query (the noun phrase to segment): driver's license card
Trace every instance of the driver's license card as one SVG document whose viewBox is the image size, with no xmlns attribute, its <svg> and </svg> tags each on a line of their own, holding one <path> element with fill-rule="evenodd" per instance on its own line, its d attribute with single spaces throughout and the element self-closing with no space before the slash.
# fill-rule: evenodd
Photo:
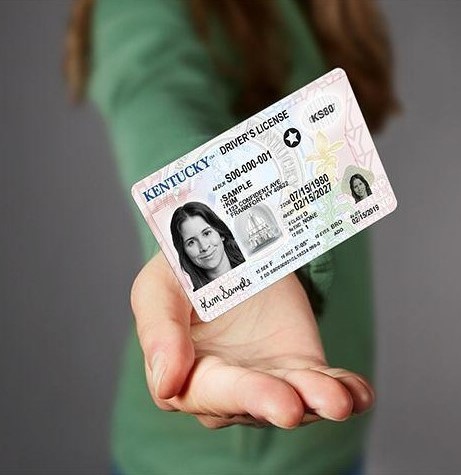
<svg viewBox="0 0 461 475">
<path fill-rule="evenodd" d="M 133 196 L 179 281 L 203 321 L 210 321 L 369 226 L 396 208 L 396 199 L 346 75 L 342 69 L 335 69 L 223 133 L 135 184 L 132 190 Z"/>
</svg>

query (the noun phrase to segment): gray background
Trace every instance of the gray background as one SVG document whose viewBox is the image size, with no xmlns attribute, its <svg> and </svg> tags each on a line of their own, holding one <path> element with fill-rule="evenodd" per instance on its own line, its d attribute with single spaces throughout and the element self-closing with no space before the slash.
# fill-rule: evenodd
<svg viewBox="0 0 461 475">
<path fill-rule="evenodd" d="M 69 0 L 1 0 L 0 5 L 0 208 L 1 212 L 0 423 L 0 473 L 103 473 L 107 466 L 107 437 L 112 399 L 123 342 L 130 323 L 128 301 L 129 287 L 142 261 L 128 204 L 119 187 L 104 129 L 92 107 L 69 108 L 60 74 L 61 48 Z M 460 233 L 461 127 L 460 1 L 379 1 L 387 15 L 396 51 L 398 90 L 404 105 L 404 115 L 394 121 L 376 141 L 399 200 L 398 211 L 374 227 L 374 247 L 377 326 L 377 391 L 379 396 L 372 429 L 367 463 L 369 474 L 461 473 L 460 358 L 461 324 L 459 306 Z"/>
</svg>

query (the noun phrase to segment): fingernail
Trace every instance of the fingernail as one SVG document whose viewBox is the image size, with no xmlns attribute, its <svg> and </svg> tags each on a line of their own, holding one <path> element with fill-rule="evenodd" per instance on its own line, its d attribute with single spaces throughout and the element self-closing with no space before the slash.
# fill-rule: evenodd
<svg viewBox="0 0 461 475">
<path fill-rule="evenodd" d="M 374 403 L 375 395 L 373 390 L 370 385 L 365 382 L 359 378 L 351 377 L 346 377 L 341 380 L 346 386 L 354 390 L 349 389 L 353 395 L 353 400 L 354 404 L 353 411 L 354 414 L 361 414 L 371 409 Z"/>
<path fill-rule="evenodd" d="M 152 362 L 152 378 L 154 386 L 155 392 L 158 396 L 159 389 L 161 385 L 166 369 L 167 365 L 167 361 L 166 356 L 163 352 L 159 352 L 154 355 Z"/>
<path fill-rule="evenodd" d="M 334 417 L 325 411 L 321 409 L 317 409 L 315 412 L 322 418 L 327 420 L 331 420 L 337 422 L 341 422 L 347 420 L 350 416 L 350 414 L 345 415 L 343 418 Z"/>
</svg>

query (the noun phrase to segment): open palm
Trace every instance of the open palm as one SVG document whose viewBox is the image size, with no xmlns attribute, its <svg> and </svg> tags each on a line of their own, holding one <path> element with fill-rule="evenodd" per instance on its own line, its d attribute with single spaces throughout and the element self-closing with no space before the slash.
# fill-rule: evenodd
<svg viewBox="0 0 461 475">
<path fill-rule="evenodd" d="M 161 252 L 144 267 L 133 285 L 132 302 L 139 336 L 145 359 L 147 381 L 153 399 L 161 409 L 182 411 L 196 415 L 202 424 L 213 429 L 237 423 L 259 425 L 272 424 L 279 427 L 290 428 L 322 419 L 345 420 L 352 414 L 366 411 L 373 403 L 373 390 L 362 377 L 343 369 L 330 368 L 326 362 L 315 318 L 305 291 L 295 275 L 291 274 L 209 323 L 201 323 Z"/>
</svg>

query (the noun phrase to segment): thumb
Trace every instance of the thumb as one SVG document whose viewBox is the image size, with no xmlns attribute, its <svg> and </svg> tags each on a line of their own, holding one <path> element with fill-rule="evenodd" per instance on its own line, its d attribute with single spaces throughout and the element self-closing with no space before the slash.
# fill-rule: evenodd
<svg viewBox="0 0 461 475">
<path fill-rule="evenodd" d="M 195 359 L 193 343 L 190 334 L 190 322 L 192 311 L 192 307 L 187 297 L 173 273 L 163 253 L 159 253 L 147 263 L 136 278 L 131 291 L 131 303 L 136 323 L 137 332 L 146 362 L 149 388 L 154 391 L 153 398 L 168 399 L 178 394 L 184 384 Z"/>
</svg>

